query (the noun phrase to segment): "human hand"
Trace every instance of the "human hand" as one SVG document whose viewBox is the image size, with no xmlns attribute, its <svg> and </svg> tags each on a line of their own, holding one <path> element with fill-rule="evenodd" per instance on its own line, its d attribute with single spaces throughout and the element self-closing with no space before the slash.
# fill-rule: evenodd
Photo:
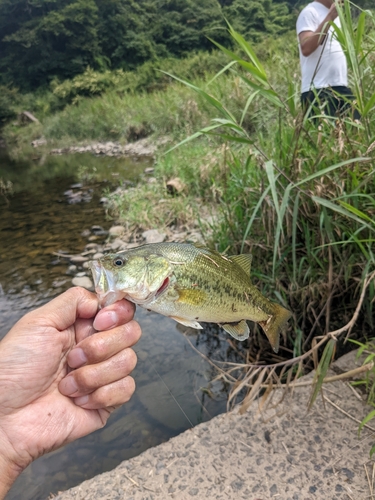
<svg viewBox="0 0 375 500">
<path fill-rule="evenodd" d="M 344 2 L 344 0 L 336 0 L 336 2 L 333 2 L 329 10 L 328 15 L 330 21 L 334 21 L 338 16 L 337 4 L 338 5 L 343 6 Z"/>
<path fill-rule="evenodd" d="M 135 389 L 135 382 L 129 375 L 136 365 L 136 355 L 131 348 L 139 339 L 141 332 L 138 323 L 133 320 L 134 305 L 126 300 L 120 301 L 98 312 L 97 296 L 79 287 L 70 289 L 47 304 L 25 315 L 10 331 L 0 343 L 0 498 L 5 494 L 20 472 L 36 458 L 63 445 L 103 427 L 114 408 L 129 400 Z"/>
</svg>

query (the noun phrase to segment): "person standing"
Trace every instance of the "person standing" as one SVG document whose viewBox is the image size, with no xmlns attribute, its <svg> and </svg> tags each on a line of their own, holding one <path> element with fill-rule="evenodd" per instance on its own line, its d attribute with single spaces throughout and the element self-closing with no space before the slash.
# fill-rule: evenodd
<svg viewBox="0 0 375 500">
<path fill-rule="evenodd" d="M 296 28 L 299 42 L 300 63 L 302 80 L 301 93 L 301 102 L 304 110 L 314 116 L 323 112 L 327 115 L 334 117 L 339 116 L 351 109 L 351 102 L 354 98 L 352 91 L 348 86 L 347 67 L 347 61 L 340 42 L 336 39 L 334 29 L 330 23 L 334 23 L 337 27 L 341 27 L 335 0 L 315 0 L 307 5 L 301 12 L 297 20 Z M 361 117 L 356 109 L 353 114 L 354 120 Z"/>
</svg>

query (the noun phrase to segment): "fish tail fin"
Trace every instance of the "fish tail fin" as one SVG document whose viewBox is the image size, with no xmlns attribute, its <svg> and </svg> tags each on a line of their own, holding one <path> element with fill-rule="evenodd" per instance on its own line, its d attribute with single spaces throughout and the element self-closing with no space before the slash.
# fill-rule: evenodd
<svg viewBox="0 0 375 500">
<path fill-rule="evenodd" d="M 278 353 L 279 345 L 279 332 L 287 322 L 291 316 L 292 312 L 277 304 L 273 304 L 274 306 L 274 311 L 272 315 L 267 321 L 259 322 L 260 325 L 263 329 L 274 351 Z"/>
</svg>

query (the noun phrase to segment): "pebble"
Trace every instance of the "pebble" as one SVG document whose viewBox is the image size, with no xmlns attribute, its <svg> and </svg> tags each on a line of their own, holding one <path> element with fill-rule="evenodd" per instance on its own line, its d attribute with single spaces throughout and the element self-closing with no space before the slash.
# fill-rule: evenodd
<svg viewBox="0 0 375 500">
<path fill-rule="evenodd" d="M 184 184 L 180 178 L 176 177 L 176 178 L 171 179 L 167 182 L 166 186 L 169 193 L 173 195 L 174 195 L 178 194 L 182 192 L 186 189 L 186 185 Z"/>
<path fill-rule="evenodd" d="M 190 496 L 197 496 L 199 492 L 199 489 L 197 488 L 193 488 L 188 491 L 188 492 Z"/>
<path fill-rule="evenodd" d="M 47 140 L 43 137 L 40 138 L 35 140 L 31 142 L 31 144 L 34 148 L 42 146 L 47 144 Z"/>
<path fill-rule="evenodd" d="M 123 226 L 119 225 L 115 226 L 114 226 L 109 229 L 109 235 L 112 236 L 121 236 L 124 232 L 125 230 Z"/>
<path fill-rule="evenodd" d="M 70 262 L 73 264 L 82 264 L 88 260 L 88 258 L 81 255 L 77 255 L 70 258 Z"/>
<path fill-rule="evenodd" d="M 75 275 L 73 274 L 75 274 L 77 270 L 77 266 L 75 265 L 70 265 L 67 270 L 66 273 L 67 274 Z"/>
<path fill-rule="evenodd" d="M 93 255 L 93 259 L 100 259 L 104 257 L 104 254 L 100 252 L 98 252 Z"/>
<path fill-rule="evenodd" d="M 121 240 L 122 239 L 116 238 L 110 245 L 111 249 L 114 251 L 125 249 L 127 245 L 126 244 L 126 243 Z"/>
<path fill-rule="evenodd" d="M 152 230 L 143 231 L 142 236 L 146 241 L 147 244 L 154 243 L 160 243 L 166 240 L 166 235 L 165 233 L 161 233 L 157 230 L 156 229 L 152 229 Z"/>
<path fill-rule="evenodd" d="M 62 286 L 66 283 L 66 279 L 61 279 L 59 280 L 54 280 L 52 283 L 52 287 L 54 288 L 58 288 Z"/>
<path fill-rule="evenodd" d="M 88 243 L 86 246 L 86 250 L 95 250 L 93 249 L 97 250 L 98 246 L 98 244 L 94 243 Z"/>
<path fill-rule="evenodd" d="M 93 289 L 93 284 L 91 280 L 91 279 L 86 276 L 79 277 L 77 276 L 72 279 L 72 284 L 75 286 L 80 286 L 87 289 Z"/>
<path fill-rule="evenodd" d="M 99 236 L 104 236 L 108 235 L 108 231 L 104 230 L 101 226 L 92 226 L 91 230 L 94 235 Z"/>
</svg>

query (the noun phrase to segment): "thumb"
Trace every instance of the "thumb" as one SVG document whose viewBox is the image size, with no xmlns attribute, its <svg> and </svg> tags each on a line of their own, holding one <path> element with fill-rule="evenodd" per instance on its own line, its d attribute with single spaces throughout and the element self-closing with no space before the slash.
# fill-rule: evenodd
<svg viewBox="0 0 375 500">
<path fill-rule="evenodd" d="M 33 322 L 50 327 L 54 327 L 59 330 L 64 330 L 73 324 L 77 318 L 90 318 L 94 317 L 98 310 L 98 300 L 96 295 L 81 287 L 73 287 L 39 308 L 25 315 L 21 321 Z"/>
</svg>

